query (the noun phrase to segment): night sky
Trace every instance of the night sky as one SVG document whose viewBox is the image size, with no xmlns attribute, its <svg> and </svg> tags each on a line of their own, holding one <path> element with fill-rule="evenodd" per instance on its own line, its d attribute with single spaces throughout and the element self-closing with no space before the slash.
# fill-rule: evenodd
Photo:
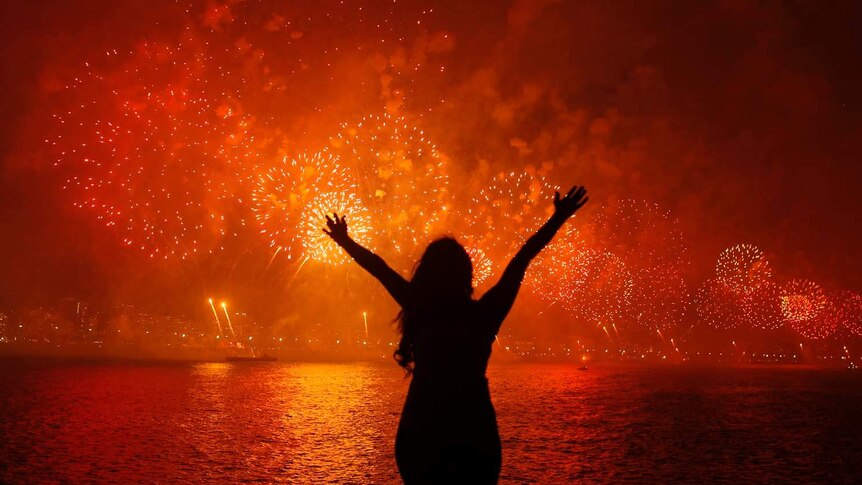
<svg viewBox="0 0 862 485">
<path fill-rule="evenodd" d="M 81 191 L 63 187 L 72 175 L 93 172 L 71 157 L 61 158 L 46 140 L 60 133 L 67 139 L 94 139 L 91 131 L 58 127 L 52 115 L 81 100 L 107 96 L 94 84 L 73 94 L 63 87 L 90 70 L 105 74 L 102 82 L 132 92 L 123 68 L 147 69 L 142 45 L 176 45 L 186 32 L 194 32 L 197 47 L 215 54 L 209 62 L 234 69 L 216 88 L 233 90 L 231 106 L 252 120 L 254 161 L 242 169 L 260 173 L 269 163 L 326 145 L 331 136 L 367 115 L 387 112 L 411 119 L 445 156 L 455 205 L 466 204 L 493 174 L 528 168 L 545 174 L 553 185 L 584 184 L 592 198 L 582 217 L 589 219 L 620 200 L 633 198 L 659 204 L 677 219 L 692 263 L 685 276 L 694 286 L 708 277 L 722 249 L 749 242 L 763 249 L 781 278 L 810 278 L 828 289 L 862 290 L 862 203 L 858 192 L 862 182 L 862 64 L 862 5 L 858 2 L 643 1 L 385 2 L 204 2 L 187 7 L 174 2 L 77 2 L 12 0 L 2 5 L 2 128 L 0 132 L 0 302 L 8 306 L 72 296 L 98 301 L 144 303 L 168 311 L 189 309 L 212 291 L 240 295 L 247 307 L 262 307 L 303 287 L 272 268 L 282 264 L 254 226 L 256 218 L 230 212 L 246 223 L 227 228 L 232 235 L 211 253 L 186 259 L 156 258 L 123 243 L 123 230 L 105 225 L 91 210 L 74 207 Z M 240 52 L 219 57 L 222 44 Z M 237 188 L 226 196 L 236 202 L 242 198 Z M 121 61 L 104 54 L 116 49 Z M 445 230 L 459 236 L 460 227 Z"/>
</svg>

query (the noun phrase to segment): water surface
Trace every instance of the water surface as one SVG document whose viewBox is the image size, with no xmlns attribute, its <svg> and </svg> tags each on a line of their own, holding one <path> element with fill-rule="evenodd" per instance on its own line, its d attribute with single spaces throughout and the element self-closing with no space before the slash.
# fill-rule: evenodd
<svg viewBox="0 0 862 485">
<path fill-rule="evenodd" d="M 83 362 L 0 360 L 0 482 L 123 482 L 132 481 L 187 482 L 398 483 L 393 453 L 394 435 L 407 384 L 394 364 L 272 364 Z M 788 368 L 595 367 L 586 372 L 565 364 L 492 365 L 488 373 L 503 442 L 503 483 L 547 483 L 632 481 L 852 483 L 862 477 L 862 375 L 854 372 Z"/>
</svg>

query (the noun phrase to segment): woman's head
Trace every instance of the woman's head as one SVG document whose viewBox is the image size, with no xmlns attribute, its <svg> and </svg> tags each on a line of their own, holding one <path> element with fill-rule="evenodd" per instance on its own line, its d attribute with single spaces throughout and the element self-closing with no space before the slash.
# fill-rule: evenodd
<svg viewBox="0 0 862 485">
<path fill-rule="evenodd" d="M 417 307 L 403 309 L 398 318 L 402 335 L 394 356 L 399 365 L 411 373 L 414 359 L 414 341 L 418 325 L 422 324 L 421 315 L 436 307 L 445 306 L 446 302 L 453 302 L 471 298 L 473 291 L 472 283 L 473 271 L 472 262 L 467 251 L 452 237 L 443 237 L 434 241 L 428 246 L 415 267 L 411 283 L 412 290 L 417 299 Z"/>
<path fill-rule="evenodd" d="M 415 267 L 411 283 L 415 292 L 425 298 L 433 300 L 449 297 L 471 296 L 473 291 L 472 285 L 473 269 L 471 260 L 464 247 L 451 237 L 442 237 L 430 243 Z"/>
</svg>

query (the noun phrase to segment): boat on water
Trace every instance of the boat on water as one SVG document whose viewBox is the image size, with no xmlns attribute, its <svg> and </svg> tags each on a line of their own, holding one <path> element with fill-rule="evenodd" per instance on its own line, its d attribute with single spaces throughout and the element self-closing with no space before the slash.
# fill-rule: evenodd
<svg viewBox="0 0 862 485">
<path fill-rule="evenodd" d="M 584 365 L 580 367 L 576 370 L 582 371 L 585 371 L 589 370 L 587 366 L 588 365 Z"/>
<path fill-rule="evenodd" d="M 224 359 L 228 362 L 274 362 L 278 358 L 264 354 L 259 356 L 229 356 Z"/>
</svg>

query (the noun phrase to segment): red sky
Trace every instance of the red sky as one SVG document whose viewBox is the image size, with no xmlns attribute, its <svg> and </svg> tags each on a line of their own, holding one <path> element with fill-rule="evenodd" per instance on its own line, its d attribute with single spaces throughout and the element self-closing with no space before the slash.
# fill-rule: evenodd
<svg viewBox="0 0 862 485">
<path fill-rule="evenodd" d="M 267 45 L 267 59 L 277 71 L 289 57 L 299 73 L 286 77 L 289 87 L 277 111 L 250 102 L 243 108 L 281 127 L 284 147 L 312 147 L 345 120 L 354 120 L 388 105 L 402 113 L 421 117 L 424 129 L 450 159 L 462 193 L 475 190 L 477 176 L 524 167 L 553 165 L 557 184 L 582 183 L 591 188 L 593 211 L 612 201 L 631 197 L 658 202 L 680 220 L 694 261 L 691 279 L 704 279 L 721 249 L 743 242 L 753 242 L 769 253 L 782 275 L 813 278 L 828 286 L 862 290 L 862 204 L 858 193 L 862 180 L 862 66 L 862 6 L 857 2 L 522 1 L 370 3 L 361 15 L 335 18 L 336 2 L 308 2 L 280 12 L 294 24 L 296 54 Z M 262 19 L 278 20 L 272 2 L 208 2 L 186 14 L 171 1 L 135 7 L 119 2 L 12 1 L 2 6 L 2 129 L 0 133 L 0 292 L 7 301 L 48 299 L 66 295 L 160 298 L 192 280 L 202 287 L 265 286 L 270 281 L 243 265 L 267 258 L 265 245 L 248 236 L 216 257 L 186 264 L 157 263 L 121 245 L 117 234 L 72 205 L 72 194 L 60 188 L 72 167 L 53 168 L 55 158 L 43 141 L 61 85 L 112 47 L 126 52 L 146 41 L 171 42 L 187 25 L 229 39 L 255 39 L 268 28 Z M 341 48 L 330 66 L 326 60 L 335 47 Z M 250 296 L 268 292 L 246 290 Z"/>
</svg>

